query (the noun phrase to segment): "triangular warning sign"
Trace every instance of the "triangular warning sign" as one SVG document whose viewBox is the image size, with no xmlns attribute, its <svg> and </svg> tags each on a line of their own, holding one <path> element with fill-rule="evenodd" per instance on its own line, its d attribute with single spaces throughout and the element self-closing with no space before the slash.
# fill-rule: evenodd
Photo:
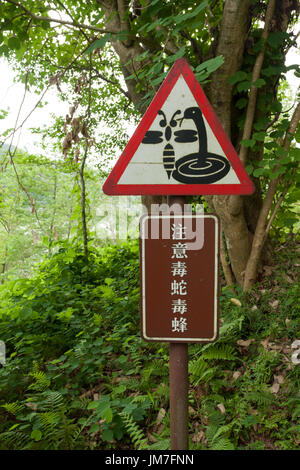
<svg viewBox="0 0 300 470">
<path fill-rule="evenodd" d="M 140 195 L 144 194 L 155 195 L 238 194 L 252 194 L 254 187 L 235 150 L 221 125 L 188 63 L 183 59 L 179 59 L 175 63 L 159 89 L 137 128 L 103 186 L 104 193 L 111 195 Z"/>
</svg>

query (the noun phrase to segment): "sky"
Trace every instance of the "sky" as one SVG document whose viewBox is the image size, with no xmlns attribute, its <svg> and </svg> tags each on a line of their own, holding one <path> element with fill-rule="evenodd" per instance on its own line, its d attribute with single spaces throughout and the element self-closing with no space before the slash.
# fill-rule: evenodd
<svg viewBox="0 0 300 470">
<path fill-rule="evenodd" d="M 24 102 L 20 108 L 24 95 L 24 84 L 14 82 L 15 73 L 5 59 L 0 58 L 0 110 L 4 110 L 8 111 L 7 117 L 0 121 L 0 134 L 6 129 L 15 127 L 16 122 L 20 125 L 27 117 L 35 106 L 39 99 L 39 95 L 27 92 L 25 96 Z M 29 128 L 33 127 L 42 126 L 47 124 L 51 118 L 51 113 L 58 115 L 67 115 L 69 107 L 68 103 L 63 102 L 59 99 L 55 86 L 51 86 L 43 98 L 44 108 L 37 107 L 34 111 L 28 118 L 22 127 L 21 131 L 16 133 L 13 140 L 13 144 L 30 152 L 34 152 L 41 153 L 42 151 L 39 141 L 39 136 L 31 132 Z M 7 145 L 11 143 L 11 137 L 6 140 Z"/>
<path fill-rule="evenodd" d="M 4 119 L 0 119 L 0 136 L 7 128 L 14 128 L 17 119 L 19 126 L 30 113 L 38 101 L 39 96 L 31 93 L 26 93 L 24 102 L 21 109 L 19 116 L 18 115 L 24 94 L 24 84 L 14 83 L 14 72 L 7 62 L 1 58 L 0 63 L 0 111 L 4 110 L 8 111 L 8 116 Z M 51 113 L 58 115 L 64 116 L 68 113 L 69 107 L 68 103 L 59 100 L 56 87 L 52 85 L 47 92 L 43 100 L 44 106 L 41 108 L 36 108 L 23 125 L 21 130 L 15 134 L 12 144 L 24 149 L 31 153 L 43 153 L 39 140 L 39 135 L 32 134 L 30 130 L 31 127 L 46 125 L 51 118 Z M 291 87 L 294 98 L 297 90 L 300 85 L 300 79 L 295 77 L 293 71 L 287 72 L 287 80 Z M 296 48 L 292 48 L 287 57 L 286 65 L 299 64 L 300 53 Z M 5 142 L 11 144 L 11 138 Z"/>
</svg>

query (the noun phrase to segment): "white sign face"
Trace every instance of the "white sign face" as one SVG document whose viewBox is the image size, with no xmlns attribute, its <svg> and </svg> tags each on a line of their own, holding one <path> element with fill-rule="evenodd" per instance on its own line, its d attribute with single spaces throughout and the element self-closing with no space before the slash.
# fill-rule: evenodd
<svg viewBox="0 0 300 470">
<path fill-rule="evenodd" d="M 236 174 L 217 139 L 209 125 L 184 78 L 180 75 L 169 95 L 163 104 L 141 143 L 134 154 L 119 181 L 120 185 L 141 184 L 232 184 L 241 185 Z"/>
</svg>

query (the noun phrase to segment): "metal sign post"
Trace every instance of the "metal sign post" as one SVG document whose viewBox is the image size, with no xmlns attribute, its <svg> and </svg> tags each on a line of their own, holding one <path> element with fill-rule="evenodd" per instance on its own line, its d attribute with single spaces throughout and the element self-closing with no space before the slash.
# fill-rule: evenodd
<svg viewBox="0 0 300 470">
<path fill-rule="evenodd" d="M 170 406 L 170 430 L 171 450 L 188 450 L 189 446 L 188 441 L 188 390 L 189 386 L 188 369 L 188 343 L 173 343 L 171 342 L 169 346 L 169 378 L 170 394 L 169 398 Z M 186 198 L 183 196 L 180 197 L 168 196 L 168 203 L 170 208 L 173 205 L 180 207 L 182 214 L 184 211 L 184 206 Z"/>
<path fill-rule="evenodd" d="M 169 363 L 170 367 L 169 372 L 170 398 L 170 426 L 171 450 L 188 450 L 188 389 L 189 385 L 188 372 L 188 343 L 170 343 L 170 347 L 169 352 L 170 356 Z"/>
</svg>

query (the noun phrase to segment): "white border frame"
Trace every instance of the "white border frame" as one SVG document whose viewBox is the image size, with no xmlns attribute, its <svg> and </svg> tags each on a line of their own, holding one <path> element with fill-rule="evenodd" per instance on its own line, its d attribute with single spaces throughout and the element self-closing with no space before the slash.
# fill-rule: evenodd
<svg viewBox="0 0 300 470">
<path fill-rule="evenodd" d="M 158 215 L 143 215 L 140 220 L 141 251 L 142 295 L 142 332 L 144 340 L 153 341 L 182 342 L 212 342 L 216 340 L 218 335 L 218 274 L 219 242 L 219 220 L 215 215 L 209 214 L 182 214 L 166 215 L 160 214 Z M 208 338 L 191 338 L 183 337 L 185 338 L 167 337 L 151 337 L 147 336 L 146 331 L 146 289 L 145 282 L 146 284 L 145 265 L 145 222 L 152 219 L 165 219 L 167 218 L 172 219 L 181 218 L 179 219 L 190 218 L 212 218 L 215 222 L 215 262 L 214 269 L 215 273 L 214 282 L 214 333 L 212 337 Z"/>
</svg>

